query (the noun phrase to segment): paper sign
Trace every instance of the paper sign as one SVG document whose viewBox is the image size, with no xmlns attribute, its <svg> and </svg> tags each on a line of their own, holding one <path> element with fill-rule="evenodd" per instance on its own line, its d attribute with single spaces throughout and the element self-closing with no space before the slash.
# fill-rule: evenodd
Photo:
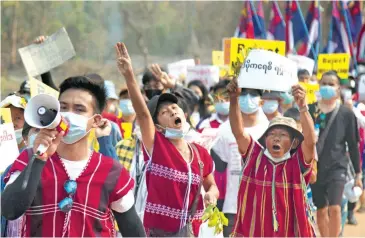
<svg viewBox="0 0 365 238">
<path fill-rule="evenodd" d="M 212 64 L 217 66 L 222 65 L 224 65 L 224 52 L 222 51 L 212 51 Z"/>
<path fill-rule="evenodd" d="M 319 84 L 314 84 L 299 82 L 299 84 L 303 86 L 307 93 L 306 94 L 306 99 L 308 104 L 312 104 L 316 102 L 317 102 L 317 95 L 319 91 Z"/>
<path fill-rule="evenodd" d="M 200 136 L 198 136 L 195 138 L 194 143 L 196 143 L 202 146 L 209 151 L 210 151 L 213 146 L 216 142 L 218 138 L 218 136 L 219 128 L 205 128 L 200 134 Z"/>
<path fill-rule="evenodd" d="M 360 101 L 365 101 L 365 74 L 361 74 L 363 75 L 359 76 L 358 86 L 359 100 Z"/>
<path fill-rule="evenodd" d="M 183 80 L 186 78 L 187 74 L 187 68 L 191 66 L 195 66 L 195 62 L 194 59 L 186 59 L 188 60 L 183 60 L 169 64 L 167 65 L 168 73 L 174 78 L 179 80 Z"/>
<path fill-rule="evenodd" d="M 251 50 L 244 63 L 241 68 L 240 73 L 238 79 L 238 86 L 241 88 L 247 88 L 278 91 L 283 92 L 290 91 L 292 86 L 298 83 L 297 72 L 297 68 L 296 63 L 285 57 L 270 51 L 264 50 Z"/>
<path fill-rule="evenodd" d="M 348 77 L 349 68 L 350 64 L 350 55 L 345 53 L 341 53 L 339 54 L 319 54 L 318 59 L 318 64 L 317 77 L 320 81 L 322 76 L 325 72 L 332 70 L 335 70 L 340 78 L 343 79 L 347 79 Z"/>
<path fill-rule="evenodd" d="M 121 127 L 123 131 L 123 139 L 128 139 L 130 138 L 132 134 L 132 130 L 133 126 L 132 123 L 128 122 L 123 122 L 122 124 L 121 122 Z"/>
<path fill-rule="evenodd" d="M 199 66 L 189 67 L 187 70 L 187 75 L 186 82 L 187 84 L 192 81 L 197 80 L 201 81 L 208 89 L 213 86 L 219 82 L 219 67 L 215 66 L 201 65 L 197 65 Z"/>
<path fill-rule="evenodd" d="M 39 94 L 47 94 L 52 96 L 58 99 L 59 93 L 58 91 L 48 86 L 35 78 L 29 77 L 30 83 L 30 87 L 31 97 L 33 97 Z"/>
<path fill-rule="evenodd" d="M 223 40 L 223 44 L 224 60 L 224 65 L 229 65 L 230 63 L 230 53 L 231 43 L 231 39 L 229 38 L 224 38 Z"/>
<path fill-rule="evenodd" d="M 274 52 L 281 55 L 285 56 L 285 42 L 283 41 L 258 40 L 255 39 L 232 38 L 231 37 L 230 56 L 230 75 L 238 75 L 242 64 L 247 56 L 251 50 L 256 49 L 261 49 Z"/>
<path fill-rule="evenodd" d="M 12 123 L 11 113 L 10 108 L 0 108 L 0 124 L 8 123 Z"/>
<path fill-rule="evenodd" d="M 220 78 L 224 78 L 228 76 L 229 74 L 229 66 L 227 65 L 222 65 L 218 66 L 219 68 L 219 76 Z"/>
<path fill-rule="evenodd" d="M 6 123 L 0 125 L 0 153 L 1 157 L 0 162 L 0 173 L 4 172 L 8 166 L 12 164 L 17 158 L 19 154 L 18 146 L 17 143 L 15 135 L 13 123 Z"/>
<path fill-rule="evenodd" d="M 298 70 L 300 69 L 304 69 L 308 71 L 311 76 L 312 76 L 315 63 L 316 62 L 312 59 L 301 55 L 297 55 L 289 54 L 286 56 L 293 61 L 297 63 Z"/>
<path fill-rule="evenodd" d="M 71 58 L 76 55 L 74 48 L 68 35 L 65 28 L 61 28 L 61 29 L 46 39 L 43 43 L 39 44 L 33 44 L 23 48 L 19 48 L 19 52 L 28 75 L 33 76 L 37 76 L 49 71 L 54 68 L 62 64 Z"/>
</svg>

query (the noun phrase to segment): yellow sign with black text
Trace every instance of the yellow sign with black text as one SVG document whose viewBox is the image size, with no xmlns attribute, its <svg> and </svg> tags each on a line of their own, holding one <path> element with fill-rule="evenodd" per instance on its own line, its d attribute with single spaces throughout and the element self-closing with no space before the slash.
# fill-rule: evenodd
<svg viewBox="0 0 365 238">
<path fill-rule="evenodd" d="M 319 84 L 314 84 L 299 82 L 299 84 L 303 86 L 303 87 L 306 91 L 306 98 L 307 104 L 312 104 L 318 101 L 317 100 L 316 94 L 319 90 Z"/>
<path fill-rule="evenodd" d="M 328 71 L 333 70 L 335 70 L 340 78 L 343 79 L 347 79 L 350 66 L 350 55 L 346 53 L 340 53 L 336 54 L 319 54 L 318 59 L 318 63 L 317 78 L 320 80 L 323 74 Z"/>
<path fill-rule="evenodd" d="M 47 94 L 52 96 L 58 99 L 59 93 L 58 91 L 52 88 L 38 80 L 32 77 L 29 77 L 30 85 L 30 89 L 31 97 L 33 97 L 40 94 Z"/>
<path fill-rule="evenodd" d="M 275 52 L 276 53 L 285 56 L 286 52 L 285 45 L 285 41 L 260 40 L 256 39 L 233 38 L 231 38 L 230 45 L 230 75 L 238 76 L 241 66 L 248 54 L 252 49 L 261 49 Z"/>
<path fill-rule="evenodd" d="M 12 120 L 10 108 L 0 108 L 0 125 L 3 124 L 8 123 L 12 123 Z"/>
</svg>

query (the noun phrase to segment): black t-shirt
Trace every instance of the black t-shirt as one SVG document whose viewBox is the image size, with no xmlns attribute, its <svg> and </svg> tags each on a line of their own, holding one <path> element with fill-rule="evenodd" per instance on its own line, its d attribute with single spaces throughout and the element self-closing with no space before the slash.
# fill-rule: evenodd
<svg viewBox="0 0 365 238">
<path fill-rule="evenodd" d="M 317 154 L 319 158 L 318 163 L 318 182 L 326 182 L 335 179 L 345 179 L 345 177 L 349 160 L 346 150 L 346 141 L 348 146 L 350 158 L 356 173 L 360 172 L 360 165 L 358 144 L 359 140 L 359 133 L 357 124 L 357 120 L 353 112 L 345 106 L 341 105 L 324 141 L 324 146 L 321 154 Z M 321 113 L 317 105 L 318 104 L 311 104 L 309 108 L 315 124 L 320 126 L 320 137 L 329 122 L 333 111 L 326 114 Z"/>
</svg>

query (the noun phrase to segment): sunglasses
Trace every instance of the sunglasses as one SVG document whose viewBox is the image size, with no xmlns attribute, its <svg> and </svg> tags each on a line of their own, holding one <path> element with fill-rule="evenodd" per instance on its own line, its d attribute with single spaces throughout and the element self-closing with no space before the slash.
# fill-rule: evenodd
<svg viewBox="0 0 365 238">
<path fill-rule="evenodd" d="M 58 207 L 59 207 L 61 211 L 66 213 L 70 211 L 72 207 L 73 203 L 73 197 L 76 192 L 77 188 L 77 184 L 75 180 L 67 180 L 64 185 L 64 188 L 68 196 L 62 200 L 58 203 Z"/>
</svg>

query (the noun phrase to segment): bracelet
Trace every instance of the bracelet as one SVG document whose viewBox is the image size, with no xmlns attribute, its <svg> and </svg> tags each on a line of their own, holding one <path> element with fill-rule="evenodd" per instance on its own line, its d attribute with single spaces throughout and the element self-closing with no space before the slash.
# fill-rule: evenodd
<svg viewBox="0 0 365 238">
<path fill-rule="evenodd" d="M 301 108 L 299 108 L 299 112 L 303 113 L 301 112 L 307 112 L 309 109 L 307 105 Z"/>
</svg>

